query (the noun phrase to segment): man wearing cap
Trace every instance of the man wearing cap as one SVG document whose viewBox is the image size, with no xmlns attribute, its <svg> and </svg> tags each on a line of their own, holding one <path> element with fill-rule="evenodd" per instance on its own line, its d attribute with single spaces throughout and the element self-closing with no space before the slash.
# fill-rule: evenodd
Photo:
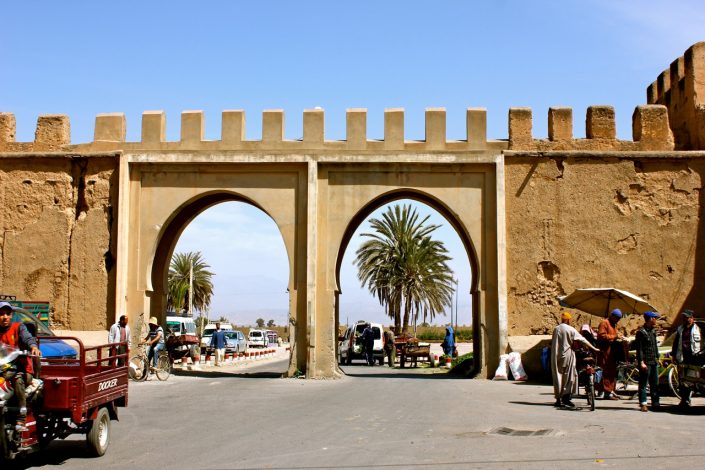
<svg viewBox="0 0 705 470">
<path fill-rule="evenodd" d="M 151 370 L 156 369 L 158 362 L 159 352 L 164 349 L 165 343 L 165 339 L 163 329 L 162 327 L 158 325 L 156 317 L 152 316 L 149 320 L 149 331 L 147 337 L 140 344 L 147 344 L 149 348 L 148 358 L 152 363 Z"/>
<path fill-rule="evenodd" d="M 8 302 L 0 302 L 0 343 L 22 350 L 29 349 L 32 356 L 39 356 L 41 355 L 37 345 L 37 340 L 30 333 L 24 323 L 20 322 L 12 322 L 13 308 Z M 16 425 L 17 431 L 22 431 L 26 430 L 25 421 L 27 411 L 26 404 L 26 395 L 25 391 L 26 385 L 31 383 L 33 379 L 33 361 L 29 360 L 25 357 L 20 357 L 16 362 L 17 371 L 12 379 L 19 409 Z"/>
<path fill-rule="evenodd" d="M 650 311 L 644 312 L 644 326 L 638 330 L 635 340 L 637 364 L 639 368 L 639 379 L 638 390 L 640 409 L 643 412 L 647 412 L 646 386 L 648 382 L 651 398 L 651 402 L 652 410 L 658 410 L 660 406 L 660 402 L 658 390 L 658 362 L 659 354 L 655 326 L 656 320 L 660 317 L 657 312 Z"/>
<path fill-rule="evenodd" d="M 614 309 L 606 319 L 602 320 L 598 328 L 597 341 L 597 345 L 601 352 L 598 356 L 598 364 L 602 369 L 602 382 L 596 386 L 597 392 L 601 391 L 604 392 L 604 399 L 618 400 L 619 399 L 614 392 L 616 383 L 617 369 L 616 364 L 617 360 L 616 358 L 617 348 L 621 347 L 621 343 L 617 344 L 615 342 L 622 339 L 622 334 L 615 328 L 622 317 L 622 312 L 618 309 Z"/>
<path fill-rule="evenodd" d="M 683 322 L 677 329 L 674 338 L 671 354 L 672 361 L 676 364 L 689 364 L 694 363 L 693 359 L 701 350 L 701 333 L 699 327 L 695 322 L 694 311 L 687 309 L 682 312 Z M 679 391 L 681 398 L 679 406 L 683 407 L 687 407 L 691 405 L 690 398 L 693 391 L 684 384 L 680 384 Z"/>
<path fill-rule="evenodd" d="M 574 328 L 570 326 L 571 316 L 569 312 L 563 312 L 561 316 L 561 323 L 554 329 L 552 338 L 551 351 L 551 368 L 553 380 L 554 394 L 556 400 L 555 407 L 576 408 L 571 399 L 572 394 L 578 392 L 578 378 L 575 353 L 572 347 L 574 341 L 579 341 L 583 343 L 590 349 L 596 352 L 599 351 Z"/>
</svg>

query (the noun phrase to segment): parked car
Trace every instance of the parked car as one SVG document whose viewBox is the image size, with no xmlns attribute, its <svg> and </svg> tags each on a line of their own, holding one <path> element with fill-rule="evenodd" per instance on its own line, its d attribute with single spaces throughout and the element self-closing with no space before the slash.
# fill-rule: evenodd
<svg viewBox="0 0 705 470">
<path fill-rule="evenodd" d="M 204 328 L 202 333 L 200 346 L 201 346 L 201 353 L 205 353 L 205 352 L 210 346 L 212 335 L 216 329 L 215 322 L 211 322 L 206 324 Z M 221 330 L 228 331 L 232 331 L 233 329 L 232 325 L 229 323 L 220 322 Z"/>
<path fill-rule="evenodd" d="M 248 345 L 252 347 L 254 346 L 259 347 L 265 348 L 268 344 L 267 332 L 264 330 L 255 329 L 249 331 L 248 338 Z"/>
<path fill-rule="evenodd" d="M 248 348 L 247 340 L 242 332 L 238 330 L 234 330 L 225 332 L 226 346 L 226 352 L 242 353 L 246 352 Z"/>
<path fill-rule="evenodd" d="M 366 321 L 359 321 L 347 328 L 344 335 L 339 337 L 338 352 L 338 360 L 340 364 L 351 364 L 353 359 L 364 359 L 360 337 L 365 328 Z M 381 366 L 384 362 L 384 342 L 382 333 L 383 329 L 382 325 L 378 323 L 371 323 L 371 327 L 374 333 L 373 357 Z"/>
<path fill-rule="evenodd" d="M 62 340 L 56 339 L 41 339 L 39 342 L 39 347 L 42 357 L 50 359 L 78 359 L 78 353 L 74 348 Z M 13 313 L 12 322 L 21 322 L 25 324 L 30 333 L 34 336 L 57 336 L 34 315 L 23 308 L 13 307 Z"/>
</svg>

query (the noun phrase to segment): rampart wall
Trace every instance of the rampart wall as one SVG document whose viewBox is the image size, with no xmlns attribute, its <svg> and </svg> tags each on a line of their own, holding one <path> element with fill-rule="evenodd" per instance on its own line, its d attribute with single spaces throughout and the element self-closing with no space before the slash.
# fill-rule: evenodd
<svg viewBox="0 0 705 470">
<path fill-rule="evenodd" d="M 705 150 L 705 42 L 699 42 L 690 47 L 683 55 L 672 62 L 669 68 L 660 74 L 657 79 L 647 89 L 647 103 L 652 104 L 660 104 L 667 107 L 670 121 L 676 141 L 676 150 Z"/>
<path fill-rule="evenodd" d="M 633 113 L 632 141 L 617 140 L 613 107 L 596 105 L 587 109 L 585 139 L 574 139 L 572 109 L 552 107 L 548 113 L 548 138 L 539 140 L 532 135 L 532 110 L 515 107 L 508 112 L 508 140 L 487 140 L 485 109 L 467 109 L 467 139 L 447 141 L 445 109 L 427 109 L 425 140 L 405 140 L 403 109 L 385 110 L 383 140 L 368 140 L 366 109 L 348 109 L 346 140 L 332 141 L 325 138 L 323 109 L 303 111 L 303 140 L 284 139 L 284 111 L 271 109 L 262 113 L 262 140 L 245 140 L 245 112 L 237 110 L 223 111 L 221 140 L 204 140 L 204 113 L 190 110 L 181 114 L 181 140 L 166 142 L 166 115 L 161 112 L 144 112 L 140 142 L 125 142 L 126 124 L 123 114 L 97 115 L 93 143 L 71 144 L 69 118 L 62 115 L 40 116 L 34 142 L 15 142 L 15 116 L 0 113 L 1 246 L 0 268 L 2 291 L 24 297 L 47 297 L 54 305 L 54 321 L 63 328 L 101 329 L 113 320 L 114 263 L 116 238 L 117 177 L 119 155 L 177 155 L 179 151 L 195 152 L 206 166 L 216 152 L 222 164 L 231 156 L 247 155 L 252 163 L 286 161 L 303 154 L 349 162 L 402 154 L 423 156 L 429 163 L 470 163 L 477 154 L 503 154 L 506 192 L 508 322 L 509 334 L 546 333 L 554 325 L 559 310 L 555 297 L 578 287 L 615 285 L 646 297 L 662 312 L 673 316 L 685 305 L 705 312 L 705 300 L 694 294 L 703 288 L 702 223 L 702 177 L 705 166 L 705 152 L 677 152 L 673 148 L 702 149 L 705 136 L 698 123 L 700 104 L 685 112 L 682 103 L 696 103 L 705 74 L 700 65 L 704 43 L 697 44 L 675 63 L 678 86 L 671 87 L 663 74 L 649 89 L 649 102 L 659 104 L 638 106 Z"/>
</svg>

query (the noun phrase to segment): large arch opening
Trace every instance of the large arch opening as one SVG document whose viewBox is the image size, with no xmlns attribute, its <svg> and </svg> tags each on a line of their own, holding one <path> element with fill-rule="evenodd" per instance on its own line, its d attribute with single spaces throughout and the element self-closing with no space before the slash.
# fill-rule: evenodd
<svg viewBox="0 0 705 470">
<path fill-rule="evenodd" d="M 362 241 L 361 232 L 373 232 L 368 222 L 373 218 L 380 219 L 389 206 L 409 204 L 420 215 L 419 220 L 429 215 L 428 224 L 440 225 L 432 237 L 443 242 L 452 258 L 448 263 L 453 272 L 455 292 L 449 305 L 433 319 L 427 318 L 424 330 L 425 342 L 431 342 L 431 354 L 438 355 L 440 350 L 438 331 L 443 332 L 446 325 L 451 324 L 459 337 L 459 354 L 472 353 L 472 367 L 469 374 L 480 370 L 482 349 L 481 345 L 478 259 L 468 231 L 459 219 L 443 202 L 425 193 L 411 190 L 400 190 L 387 193 L 369 202 L 358 211 L 346 228 L 336 262 L 336 278 L 337 288 L 335 297 L 336 329 L 340 335 L 336 350 L 336 357 L 344 373 L 355 374 L 348 366 L 350 355 L 345 355 L 345 349 L 350 343 L 349 337 L 359 320 L 382 324 L 385 330 L 394 324 L 378 300 L 358 280 L 357 269 L 354 265 L 355 254 Z M 401 365 L 398 358 L 393 368 L 398 369 Z M 365 365 L 364 360 L 351 362 Z M 417 323 L 421 323 L 424 318 L 418 318 Z M 464 330 L 462 335 L 458 335 L 458 330 Z M 353 358 L 360 358 L 353 353 Z M 388 359 L 383 362 L 388 366 Z M 374 373 L 380 374 L 381 369 Z"/>
<path fill-rule="evenodd" d="M 163 226 L 156 248 L 151 272 L 150 315 L 155 316 L 166 325 L 167 317 L 173 321 L 175 317 L 189 317 L 188 312 L 167 311 L 168 273 L 174 254 L 199 252 L 213 274 L 213 289 L 210 305 L 203 309 L 193 309 L 192 314 L 201 343 L 198 369 L 206 371 L 214 366 L 216 355 L 210 346 L 210 335 L 216 322 L 220 322 L 228 338 L 220 371 L 234 374 L 261 375 L 268 376 L 285 374 L 290 365 L 293 336 L 289 323 L 291 272 L 288 253 L 281 231 L 274 219 L 257 203 L 236 193 L 220 191 L 201 195 L 180 206 Z"/>
</svg>

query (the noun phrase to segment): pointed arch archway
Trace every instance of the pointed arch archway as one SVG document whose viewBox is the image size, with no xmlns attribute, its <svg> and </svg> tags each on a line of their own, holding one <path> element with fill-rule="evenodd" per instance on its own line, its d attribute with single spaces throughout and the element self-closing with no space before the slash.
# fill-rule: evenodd
<svg viewBox="0 0 705 470">
<path fill-rule="evenodd" d="M 469 292 L 472 309 L 471 317 L 473 325 L 480 323 L 478 304 L 479 297 L 477 273 L 478 269 L 477 254 L 466 228 L 453 211 L 442 201 L 427 193 L 413 188 L 399 188 L 380 195 L 366 204 L 353 216 L 344 233 L 338 253 L 336 264 L 336 293 L 335 301 L 336 331 L 340 323 L 339 298 L 342 293 L 342 288 L 340 276 L 342 262 L 350 242 L 356 230 L 376 209 L 391 203 L 402 200 L 413 200 L 424 204 L 439 213 L 453 228 L 463 244 L 470 268 L 470 288 Z M 478 370 L 482 360 L 481 335 L 476 327 L 473 331 L 473 350 L 478 352 L 473 355 L 474 370 Z"/>
<path fill-rule="evenodd" d="M 289 373 L 305 367 L 306 361 L 306 316 L 305 301 L 306 265 L 300 261 L 306 257 L 306 198 L 297 197 L 306 183 L 306 166 L 292 164 L 276 166 L 238 164 L 240 165 L 206 166 L 198 164 L 175 164 L 158 167 L 146 164 L 132 166 L 130 194 L 130 235 L 127 249 L 129 270 L 125 287 L 125 305 L 133 323 L 153 315 L 163 321 L 166 311 L 167 275 L 170 261 L 180 235 L 189 223 L 205 210 L 217 204 L 230 201 L 246 203 L 263 211 L 274 221 L 284 244 L 288 259 L 287 288 L 289 294 L 288 323 L 291 339 L 291 359 L 289 365 Z"/>
</svg>

